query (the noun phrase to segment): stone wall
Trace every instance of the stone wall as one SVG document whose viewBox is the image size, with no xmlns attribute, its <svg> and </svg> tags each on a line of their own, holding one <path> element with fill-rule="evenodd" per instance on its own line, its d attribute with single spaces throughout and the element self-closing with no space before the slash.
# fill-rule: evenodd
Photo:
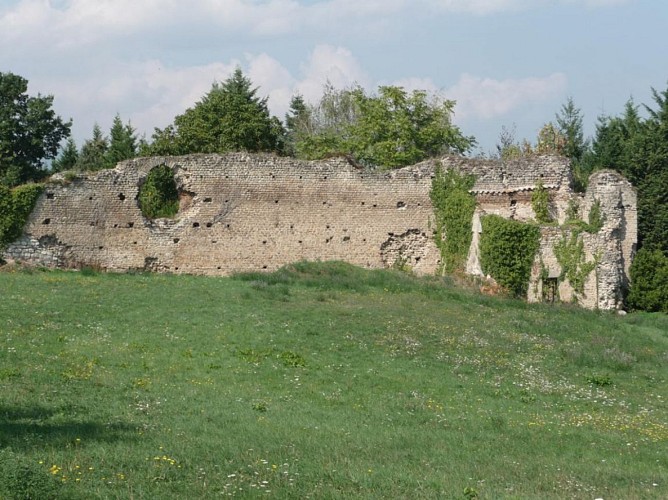
<svg viewBox="0 0 668 500">
<path fill-rule="evenodd" d="M 113 271 L 144 270 L 177 273 L 224 275 L 242 271 L 271 270 L 298 260 L 343 260 L 362 267 L 377 268 L 400 264 L 422 274 L 437 272 L 441 258 L 433 239 L 433 213 L 429 193 L 437 159 L 391 172 L 370 172 L 357 169 L 342 158 L 310 163 L 271 155 L 230 154 L 136 159 L 120 163 L 116 168 L 69 179 L 59 174 L 51 179 L 24 229 L 24 236 L 5 250 L 5 258 L 53 267 L 91 266 Z M 474 190 L 479 205 L 475 217 L 489 212 L 522 220 L 532 219 L 531 192 L 539 181 L 549 190 L 553 215 L 563 222 L 568 202 L 572 197 L 568 164 L 564 159 L 549 156 L 505 162 L 446 157 L 437 161 L 445 167 L 476 175 Z M 605 200 L 606 230 L 587 242 L 589 253 L 605 251 L 604 282 L 619 288 L 628 278 L 628 267 L 635 242 L 635 194 L 618 174 L 601 172 L 593 181 L 593 189 L 582 198 L 577 198 L 585 213 L 595 199 Z M 180 210 L 175 218 L 150 220 L 143 216 L 138 203 L 138 192 L 151 168 L 165 164 L 173 171 L 180 195 Z M 596 298 L 588 307 L 616 308 L 620 301 Z M 545 233 L 542 254 L 549 255 L 550 237 Z M 476 256 L 474 247 L 468 263 L 476 273 Z"/>
</svg>

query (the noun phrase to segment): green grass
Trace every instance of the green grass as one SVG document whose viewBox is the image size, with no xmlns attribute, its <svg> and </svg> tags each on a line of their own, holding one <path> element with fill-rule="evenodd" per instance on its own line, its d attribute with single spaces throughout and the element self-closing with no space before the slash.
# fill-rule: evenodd
<svg viewBox="0 0 668 500">
<path fill-rule="evenodd" d="M 668 316 L 637 313 L 623 317 L 564 306 L 549 307 L 482 295 L 461 289 L 442 279 L 418 279 L 399 272 L 362 270 L 340 263 L 295 265 L 271 274 L 251 274 L 230 278 L 25 271 L 0 272 L 0 498 L 102 498 L 213 498 L 230 495 L 246 498 L 668 498 Z"/>
</svg>

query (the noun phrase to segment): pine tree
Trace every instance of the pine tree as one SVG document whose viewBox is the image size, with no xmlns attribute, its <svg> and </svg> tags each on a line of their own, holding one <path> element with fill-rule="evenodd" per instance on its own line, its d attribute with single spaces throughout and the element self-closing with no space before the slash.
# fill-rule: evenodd
<svg viewBox="0 0 668 500">
<path fill-rule="evenodd" d="M 109 147 L 105 154 L 106 166 L 112 169 L 118 162 L 135 157 L 137 154 L 137 139 L 135 130 L 129 122 L 125 125 L 123 124 L 119 114 L 117 114 L 114 119 L 110 132 L 110 136 Z"/>
<path fill-rule="evenodd" d="M 250 80 L 237 68 L 233 74 L 221 84 L 215 82 L 210 91 L 194 106 L 175 118 L 174 123 L 163 130 L 157 129 L 153 135 L 153 143 L 150 149 L 152 154 L 220 153 L 230 151 L 268 151 L 281 152 L 282 148 L 284 131 L 280 121 L 270 116 L 267 105 L 267 99 L 257 97 L 257 88 L 253 88 Z"/>
<path fill-rule="evenodd" d="M 58 157 L 52 162 L 51 169 L 54 172 L 59 172 L 73 169 L 77 163 L 79 156 L 75 141 L 71 138 L 69 138 L 65 146 Z"/>
<path fill-rule="evenodd" d="M 108 149 L 108 140 L 102 133 L 98 124 L 96 123 L 93 129 L 93 137 L 83 143 L 76 166 L 77 170 L 99 170 L 105 168 L 107 164 L 105 156 Z"/>
</svg>

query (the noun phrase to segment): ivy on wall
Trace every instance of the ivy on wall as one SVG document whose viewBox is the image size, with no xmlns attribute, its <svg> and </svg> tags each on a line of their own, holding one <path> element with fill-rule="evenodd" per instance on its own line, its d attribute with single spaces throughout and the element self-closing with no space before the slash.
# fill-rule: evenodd
<svg viewBox="0 0 668 500">
<path fill-rule="evenodd" d="M 533 262 L 540 245 L 541 232 L 538 226 L 504 218 L 496 215 L 489 215 L 482 218 L 482 232 L 480 244 L 480 258 L 483 272 L 492 276 L 498 283 L 512 292 L 515 296 L 524 297 L 527 293 Z"/>
<path fill-rule="evenodd" d="M 471 223 L 476 204 L 475 197 L 469 191 L 475 183 L 475 178 L 471 175 L 463 175 L 451 170 L 444 171 L 439 165 L 436 169 L 430 192 L 430 196 L 435 213 L 436 234 L 435 241 L 440 251 L 443 270 L 450 272 L 464 269 L 465 264 L 472 238 Z"/>
<path fill-rule="evenodd" d="M 162 165 L 152 169 L 148 174 L 145 182 L 141 185 L 138 197 L 140 208 L 144 216 L 150 219 L 161 218 L 171 218 L 175 216 L 179 209 L 179 198 L 178 191 L 173 172 L 167 165 Z"/>
<path fill-rule="evenodd" d="M 544 187 L 543 182 L 539 180 L 537 185 L 532 194 L 531 202 L 536 218 L 536 222 L 545 224 L 553 222 L 552 218 L 549 211 L 549 191 Z"/>
<path fill-rule="evenodd" d="M 37 201 L 43 190 L 43 186 L 39 184 L 26 184 L 11 189 L 0 184 L 0 250 L 21 236 L 23 228 L 27 221 Z"/>
<path fill-rule="evenodd" d="M 584 290 L 584 285 L 589 274 L 595 269 L 598 259 L 587 263 L 584 248 L 584 242 L 580 236 L 580 232 L 574 229 L 569 236 L 564 236 L 564 238 L 555 245 L 554 250 L 555 255 L 561 267 L 561 271 L 560 280 L 566 278 L 569 282 L 574 290 L 579 294 L 583 294 Z"/>
</svg>

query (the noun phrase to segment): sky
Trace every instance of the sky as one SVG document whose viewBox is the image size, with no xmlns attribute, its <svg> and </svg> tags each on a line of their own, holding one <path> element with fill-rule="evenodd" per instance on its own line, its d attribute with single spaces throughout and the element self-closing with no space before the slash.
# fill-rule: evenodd
<svg viewBox="0 0 668 500">
<path fill-rule="evenodd" d="M 493 153 L 502 127 L 515 130 L 516 139 L 534 139 L 543 124 L 553 119 L 569 96 L 583 113 L 586 135 L 594 134 L 597 116 L 619 114 L 630 97 L 638 104 L 653 104 L 651 89 L 668 89 L 668 2 L 661 0 L 0 0 L 0 72 L 12 72 L 29 80 L 29 94 L 53 95 L 56 113 L 73 121 L 72 133 L 78 145 L 91 136 L 95 122 L 107 132 L 116 113 L 149 139 L 155 127 L 165 127 L 210 90 L 212 83 L 224 80 L 239 66 L 258 88 L 258 95 L 267 97 L 271 113 L 283 119 L 292 95 L 299 93 L 309 102 L 316 103 L 327 80 L 340 89 L 357 83 L 372 93 L 381 85 L 399 85 L 408 90 L 420 89 L 456 101 L 454 121 L 466 135 L 473 135 L 479 143 L 476 153 Z"/>
</svg>

